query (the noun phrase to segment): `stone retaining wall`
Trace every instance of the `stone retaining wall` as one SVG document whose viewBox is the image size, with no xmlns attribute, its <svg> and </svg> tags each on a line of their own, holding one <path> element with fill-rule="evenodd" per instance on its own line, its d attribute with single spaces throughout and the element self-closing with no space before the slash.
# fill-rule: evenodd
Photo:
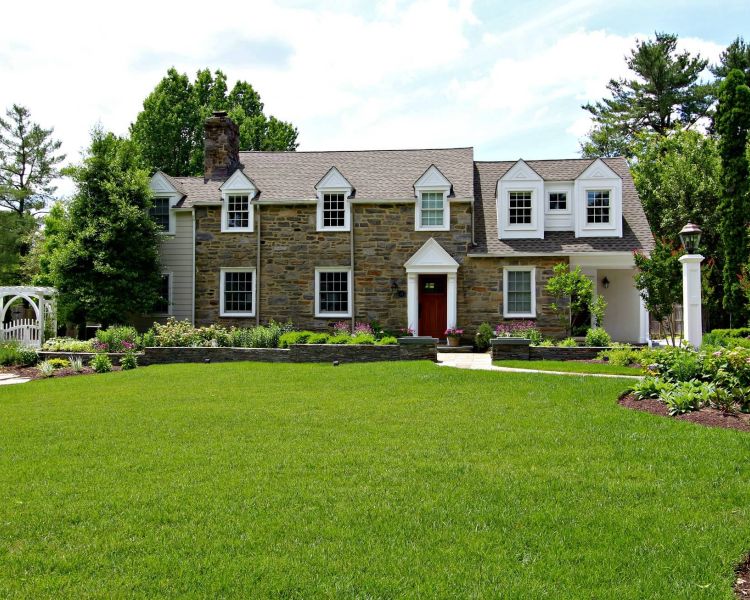
<svg viewBox="0 0 750 600">
<path fill-rule="evenodd" d="M 291 362 L 289 356 L 290 351 L 285 349 L 267 348 L 237 348 L 215 347 L 149 347 L 144 349 L 143 355 L 139 357 L 139 365 L 145 366 L 157 364 L 215 362 L 252 361 L 257 362 Z"/>
<path fill-rule="evenodd" d="M 596 359 L 598 354 L 603 351 L 610 350 L 610 347 L 550 347 L 532 346 L 529 350 L 529 360 L 559 360 L 563 361 L 570 360 L 589 360 Z"/>
<path fill-rule="evenodd" d="M 492 360 L 529 360 L 530 340 L 519 338 L 496 338 L 489 341 L 491 345 Z"/>
</svg>

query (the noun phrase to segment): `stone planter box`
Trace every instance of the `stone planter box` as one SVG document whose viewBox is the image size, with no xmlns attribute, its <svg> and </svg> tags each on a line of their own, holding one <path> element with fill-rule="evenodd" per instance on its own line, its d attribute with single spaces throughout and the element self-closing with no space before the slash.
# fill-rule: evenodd
<svg viewBox="0 0 750 600">
<path fill-rule="evenodd" d="M 529 360 L 594 360 L 600 352 L 610 350 L 610 347 L 595 347 L 583 346 L 566 348 L 533 346 L 529 350 Z"/>
<path fill-rule="evenodd" d="M 522 338 L 494 338 L 490 340 L 492 360 L 529 360 L 530 340 Z"/>
</svg>

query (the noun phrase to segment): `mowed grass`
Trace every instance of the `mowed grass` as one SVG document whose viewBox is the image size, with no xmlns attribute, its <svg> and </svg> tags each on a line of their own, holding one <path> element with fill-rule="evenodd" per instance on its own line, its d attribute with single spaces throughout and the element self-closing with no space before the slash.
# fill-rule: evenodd
<svg viewBox="0 0 750 600">
<path fill-rule="evenodd" d="M 428 597 L 541 598 L 732 598 L 733 567 L 750 548 L 750 436 L 741 432 L 706 428 L 625 409 L 615 404 L 626 380 L 458 370 L 421 362 L 349 366 L 234 364 L 152 366 L 128 372 L 34 382 L 0 389 L 0 598 L 90 597 L 405 598 Z"/>
<path fill-rule="evenodd" d="M 493 362 L 496 366 L 517 368 L 579 373 L 595 373 L 621 375 L 643 375 L 644 370 L 637 367 L 626 367 L 608 364 L 609 363 L 597 363 L 582 361 L 533 360 L 502 360 Z"/>
</svg>

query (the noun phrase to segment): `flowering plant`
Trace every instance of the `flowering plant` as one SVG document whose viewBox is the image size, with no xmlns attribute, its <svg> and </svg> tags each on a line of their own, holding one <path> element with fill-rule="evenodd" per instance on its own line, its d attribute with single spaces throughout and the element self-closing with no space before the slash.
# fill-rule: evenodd
<svg viewBox="0 0 750 600">
<path fill-rule="evenodd" d="M 414 329 L 410 327 L 405 327 L 407 328 L 400 328 L 399 331 L 402 335 L 412 336 L 416 333 Z"/>
<path fill-rule="evenodd" d="M 335 335 L 350 334 L 351 332 L 350 326 L 348 321 L 339 321 L 334 323 L 332 327 L 334 336 Z"/>
<path fill-rule="evenodd" d="M 459 337 L 464 334 L 464 330 L 459 328 L 447 328 L 444 334 L 448 337 Z"/>
<path fill-rule="evenodd" d="M 531 329 L 535 329 L 535 323 L 529 320 L 522 321 L 514 321 L 498 324 L 495 330 L 497 337 L 523 337 L 524 333 Z"/>
<path fill-rule="evenodd" d="M 358 335 L 363 334 L 374 335 L 374 330 L 369 324 L 361 322 L 356 322 L 353 331 L 353 335 Z"/>
</svg>

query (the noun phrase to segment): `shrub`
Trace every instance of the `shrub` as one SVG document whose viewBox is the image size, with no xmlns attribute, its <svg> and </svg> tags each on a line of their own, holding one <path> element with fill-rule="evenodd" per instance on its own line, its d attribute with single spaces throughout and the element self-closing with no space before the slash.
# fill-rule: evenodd
<svg viewBox="0 0 750 600">
<path fill-rule="evenodd" d="M 58 370 L 56 369 L 66 368 L 69 366 L 69 362 L 67 359 L 59 358 L 53 358 L 43 362 L 48 363 L 52 365 L 53 369 Z"/>
<path fill-rule="evenodd" d="M 660 398 L 661 394 L 673 388 L 674 384 L 664 382 L 656 377 L 651 376 L 649 377 L 645 377 L 637 382 L 633 388 L 633 394 L 639 401 L 647 398 Z"/>
<path fill-rule="evenodd" d="M 605 360 L 615 366 L 628 366 L 632 364 L 642 364 L 643 356 L 643 352 L 628 345 L 622 345 L 609 350 L 602 351 L 596 356 L 600 360 Z"/>
<path fill-rule="evenodd" d="M 360 333 L 360 334 L 353 336 L 351 342 L 353 344 L 360 344 L 371 345 L 375 343 L 375 339 L 374 335 L 365 333 Z"/>
<path fill-rule="evenodd" d="M 42 346 L 42 350 L 58 352 L 93 352 L 93 345 L 91 340 L 81 340 L 65 337 L 48 339 Z"/>
<path fill-rule="evenodd" d="M 547 338 L 540 341 L 538 345 L 541 347 L 553 347 L 555 342 L 551 339 Z"/>
<path fill-rule="evenodd" d="M 694 379 L 698 380 L 702 377 L 703 371 L 702 358 L 700 354 L 694 351 L 680 348 L 669 347 L 667 348 L 650 351 L 647 355 L 653 362 L 648 366 L 649 370 L 659 374 L 661 378 L 667 381 L 678 382 L 686 382 Z"/>
<path fill-rule="evenodd" d="M 96 353 L 92 359 L 90 365 L 96 373 L 104 373 L 112 371 L 112 364 L 110 359 L 107 354 L 103 353 Z"/>
<path fill-rule="evenodd" d="M 562 340 L 557 343 L 557 347 L 565 348 L 566 347 L 577 347 L 577 343 L 575 339 L 571 337 L 569 337 Z"/>
<path fill-rule="evenodd" d="M 376 342 L 377 345 L 396 345 L 398 344 L 398 340 L 396 337 L 392 336 L 385 336 Z"/>
<path fill-rule="evenodd" d="M 281 335 L 279 339 L 279 348 L 287 348 L 291 345 L 296 344 L 305 344 L 310 336 L 315 333 L 308 331 L 291 331 Z"/>
<path fill-rule="evenodd" d="M 329 334 L 323 333 L 314 333 L 307 338 L 307 344 L 327 344 L 330 338 Z"/>
<path fill-rule="evenodd" d="M 352 343 L 351 342 L 353 338 L 352 338 L 351 334 L 347 333 L 343 333 L 332 336 L 328 339 L 328 344 L 335 344 L 339 345 Z"/>
<path fill-rule="evenodd" d="M 126 352 L 134 349 L 141 343 L 137 332 L 135 328 L 130 326 L 112 326 L 104 330 L 99 329 L 96 333 L 96 339 L 93 343 L 94 351 L 115 352 Z"/>
<path fill-rule="evenodd" d="M 37 352 L 34 348 L 21 346 L 18 350 L 17 361 L 18 359 L 17 366 L 31 366 L 36 364 L 39 358 Z"/>
<path fill-rule="evenodd" d="M 475 343 L 478 350 L 482 351 L 486 351 L 490 346 L 490 340 L 494 337 L 494 333 L 489 323 L 484 322 L 480 325 L 477 330 L 475 337 Z"/>
<path fill-rule="evenodd" d="M 54 365 L 49 361 L 43 361 L 36 367 L 41 376 L 46 378 L 48 377 L 52 377 L 54 373 L 55 369 Z"/>
<path fill-rule="evenodd" d="M 683 381 L 675 384 L 672 388 L 665 391 L 660 395 L 662 399 L 668 407 L 670 415 L 674 415 L 697 410 L 704 406 L 709 405 L 715 395 L 715 388 L 712 384 L 695 380 Z"/>
<path fill-rule="evenodd" d="M 734 329 L 715 329 L 708 333 L 703 338 L 703 346 L 718 346 L 731 348 L 739 346 L 742 347 L 750 347 L 750 328 L 738 328 Z"/>
<path fill-rule="evenodd" d="M 131 370 L 137 368 L 137 358 L 134 352 L 127 352 L 120 360 L 120 365 L 123 370 Z"/>
<path fill-rule="evenodd" d="M 82 371 L 84 367 L 82 358 L 78 357 L 70 356 L 68 359 L 71 368 L 74 372 L 78 373 Z"/>
<path fill-rule="evenodd" d="M 363 334 L 375 336 L 375 332 L 373 328 L 370 324 L 362 322 L 356 322 L 353 331 L 353 335 L 355 336 Z"/>
<path fill-rule="evenodd" d="M 585 346 L 599 347 L 610 346 L 612 342 L 611 337 L 602 327 L 589 328 L 585 337 Z"/>
<path fill-rule="evenodd" d="M 349 321 L 340 321 L 333 323 L 332 328 L 334 336 L 342 335 L 344 334 L 351 335 L 351 329 Z"/>
<path fill-rule="evenodd" d="M 38 360 L 37 352 L 33 348 L 21 346 L 15 342 L 8 342 L 0 344 L 0 365 L 25 366 L 30 366 L 36 364 Z"/>
</svg>

